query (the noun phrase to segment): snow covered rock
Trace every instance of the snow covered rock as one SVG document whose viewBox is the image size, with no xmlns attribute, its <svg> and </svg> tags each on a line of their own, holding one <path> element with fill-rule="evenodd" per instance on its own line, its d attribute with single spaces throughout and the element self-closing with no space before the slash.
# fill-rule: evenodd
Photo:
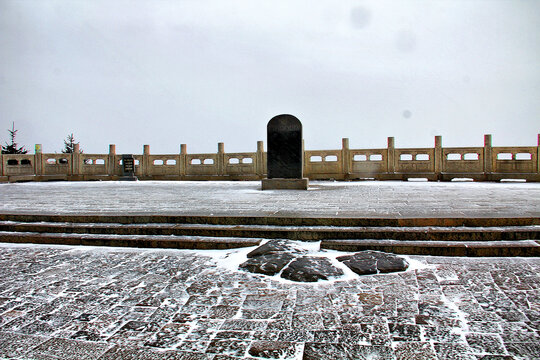
<svg viewBox="0 0 540 360">
<path fill-rule="evenodd" d="M 369 251 L 364 251 L 351 255 L 337 257 L 338 261 L 342 262 L 354 272 L 360 275 L 379 273 L 384 273 L 404 271 L 408 268 L 408 264 L 406 260 L 395 255 L 374 251 L 367 250 Z"/>
<path fill-rule="evenodd" d="M 263 255 L 277 254 L 281 254 L 285 252 L 290 253 L 298 253 L 302 252 L 301 250 L 292 246 L 289 241 L 281 240 L 271 240 L 266 243 L 258 247 L 246 255 L 248 258 L 252 258 L 257 257 Z"/>
<path fill-rule="evenodd" d="M 293 260 L 294 256 L 288 253 L 283 252 L 281 253 L 276 253 L 264 255 L 259 255 L 259 256 L 250 258 L 245 262 L 240 265 L 240 267 L 250 272 L 254 273 L 258 273 L 267 275 L 272 276 L 278 273 L 289 263 Z"/>
<path fill-rule="evenodd" d="M 321 279 L 327 281 L 329 277 L 340 276 L 344 274 L 342 270 L 335 267 L 332 264 L 327 258 L 317 257 L 303 257 L 292 261 L 283 271 L 281 277 L 289 280 L 303 282 L 316 282 Z"/>
</svg>

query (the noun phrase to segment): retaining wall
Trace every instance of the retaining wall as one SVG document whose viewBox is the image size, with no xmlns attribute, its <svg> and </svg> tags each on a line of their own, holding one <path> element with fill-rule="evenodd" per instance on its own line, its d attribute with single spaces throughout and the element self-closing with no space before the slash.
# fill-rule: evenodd
<svg viewBox="0 0 540 360">
<path fill-rule="evenodd" d="M 477 181 L 497 181 L 505 179 L 522 179 L 536 182 L 540 181 L 540 134 L 537 146 L 519 147 L 492 147 L 491 135 L 484 135 L 484 147 L 442 147 L 442 137 L 436 135 L 434 148 L 394 148 L 394 137 L 389 137 L 387 149 L 349 149 L 349 139 L 343 138 L 341 150 L 304 150 L 304 176 L 313 179 L 358 180 L 366 179 L 385 180 L 406 180 L 412 178 L 425 178 L 431 181 L 448 181 L 458 178 L 468 178 Z M 266 156 L 262 141 L 258 141 L 256 152 L 226 153 L 223 143 L 218 143 L 218 153 L 188 154 L 183 143 L 179 154 L 151 154 L 149 145 L 144 145 L 142 155 L 135 155 L 135 175 L 141 180 L 258 180 L 266 177 Z M 37 152 L 33 155 L 0 155 L 0 182 L 64 180 L 118 180 L 122 175 L 122 154 L 116 154 L 116 145 L 110 145 L 108 154 L 81 154 L 77 151 L 72 154 L 52 154 Z M 35 149 L 42 149 L 39 144 Z"/>
</svg>

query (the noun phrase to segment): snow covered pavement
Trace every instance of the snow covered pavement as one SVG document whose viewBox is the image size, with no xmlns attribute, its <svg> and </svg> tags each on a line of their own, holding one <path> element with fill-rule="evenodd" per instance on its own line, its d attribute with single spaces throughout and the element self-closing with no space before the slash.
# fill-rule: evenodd
<svg viewBox="0 0 540 360">
<path fill-rule="evenodd" d="M 236 267 L 253 248 L 213 251 L 157 250 L 2 244 L 0 248 L 0 359 L 208 359 L 217 360 L 253 358 L 318 359 L 538 359 L 540 352 L 538 329 L 540 325 L 540 258 L 451 258 L 412 256 L 407 259 L 413 266 L 407 272 L 354 277 L 312 284 L 300 284 L 240 271 Z"/>
<path fill-rule="evenodd" d="M 230 250 L 204 251 L 0 244 L 0 359 L 146 359 L 200 359 L 215 360 L 252 359 L 443 359 L 447 360 L 540 359 L 540 258 L 456 258 L 411 256 L 406 259 L 412 265 L 407 272 L 361 276 L 351 276 L 318 283 L 301 284 L 242 271 L 237 268 L 253 248 Z M 142 214 L 184 215 L 346 217 L 540 217 L 540 184 L 526 183 L 312 182 L 309 191 L 261 191 L 259 182 L 66 182 L 0 184 L 0 213 L 39 214 Z M 326 251 L 322 256 L 337 257 L 337 251 Z M 310 243 L 314 255 L 318 250 L 317 243 Z"/>
<path fill-rule="evenodd" d="M 540 216 L 540 183 L 534 183 L 412 182 L 311 182 L 309 191 L 260 191 L 260 182 L 148 182 L 73 182 L 0 184 L 0 213 L 93 214 L 159 214 L 164 215 L 179 214 L 200 215 L 321 216 L 358 217 L 503 217 Z"/>
</svg>

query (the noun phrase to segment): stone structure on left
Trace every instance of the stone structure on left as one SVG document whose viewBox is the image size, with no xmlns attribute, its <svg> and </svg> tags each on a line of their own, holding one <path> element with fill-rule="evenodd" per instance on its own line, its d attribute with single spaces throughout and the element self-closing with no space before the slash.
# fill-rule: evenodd
<svg viewBox="0 0 540 360">
<path fill-rule="evenodd" d="M 118 180 L 129 181 L 134 181 L 138 180 L 136 176 L 135 175 L 135 160 L 133 155 L 129 154 L 123 154 L 122 157 L 122 174 L 123 176 Z"/>
</svg>

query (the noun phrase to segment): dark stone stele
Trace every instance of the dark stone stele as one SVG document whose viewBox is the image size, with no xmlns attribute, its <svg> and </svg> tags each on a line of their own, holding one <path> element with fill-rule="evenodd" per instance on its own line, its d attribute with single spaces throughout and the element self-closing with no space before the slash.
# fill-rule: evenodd
<svg viewBox="0 0 540 360">
<path fill-rule="evenodd" d="M 262 179 L 262 190 L 282 189 L 301 190 L 306 190 L 308 187 L 308 179 L 303 178 L 303 155 L 302 132 L 302 125 L 299 119 L 292 115 L 284 114 L 273 117 L 267 124 L 267 179 Z"/>
<path fill-rule="evenodd" d="M 138 179 L 135 175 L 135 161 L 133 155 L 129 154 L 123 154 L 122 157 L 122 177 L 119 179 L 122 180 L 133 181 Z"/>
<path fill-rule="evenodd" d="M 268 179 L 276 178 L 299 179 L 303 177 L 302 131 L 302 125 L 299 119 L 292 115 L 284 114 L 273 117 L 267 124 L 267 142 L 268 146 L 267 159 Z"/>
</svg>

